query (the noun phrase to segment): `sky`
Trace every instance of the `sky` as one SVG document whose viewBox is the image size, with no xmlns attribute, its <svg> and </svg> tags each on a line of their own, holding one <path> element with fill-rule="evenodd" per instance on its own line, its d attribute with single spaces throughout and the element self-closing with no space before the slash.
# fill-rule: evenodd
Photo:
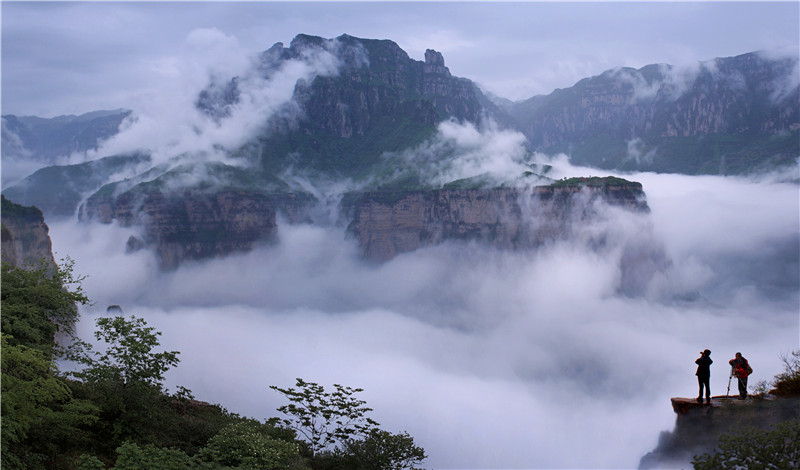
<svg viewBox="0 0 800 470">
<path fill-rule="evenodd" d="M 759 50 L 798 50 L 800 6 L 797 2 L 333 2 L 1 2 L 2 19 L 2 114 L 33 115 L 45 117 L 104 109 L 133 108 L 151 98 L 189 67 L 204 67 L 209 57 L 226 57 L 232 62 L 265 50 L 278 41 L 288 45 L 299 32 L 329 38 L 345 34 L 366 38 L 395 40 L 413 59 L 422 60 L 428 47 L 442 53 L 452 74 L 473 80 L 489 92 L 516 101 L 570 86 L 581 79 L 620 66 L 638 68 L 651 63 L 687 64 Z M 204 54 L 224 50 L 222 55 Z M 207 31 L 219 33 L 212 38 Z"/>
</svg>

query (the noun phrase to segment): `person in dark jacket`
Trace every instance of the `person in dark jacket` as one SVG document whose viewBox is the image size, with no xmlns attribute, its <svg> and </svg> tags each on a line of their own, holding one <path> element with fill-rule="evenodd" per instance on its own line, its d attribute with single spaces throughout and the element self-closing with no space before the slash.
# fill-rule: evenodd
<svg viewBox="0 0 800 470">
<path fill-rule="evenodd" d="M 711 404 L 710 381 L 710 366 L 713 362 L 710 357 L 711 351 L 706 349 L 700 353 L 702 355 L 694 362 L 698 365 L 696 375 L 698 377 L 699 393 L 697 400 L 698 402 L 702 403 L 704 386 L 705 388 L 706 403 Z"/>
<path fill-rule="evenodd" d="M 748 361 L 744 358 L 740 352 L 737 352 L 734 359 L 730 360 L 729 363 L 732 367 L 733 376 L 737 377 L 739 394 L 741 399 L 745 399 L 747 396 L 747 388 L 748 376 L 752 373 L 752 369 L 749 365 Z"/>
</svg>

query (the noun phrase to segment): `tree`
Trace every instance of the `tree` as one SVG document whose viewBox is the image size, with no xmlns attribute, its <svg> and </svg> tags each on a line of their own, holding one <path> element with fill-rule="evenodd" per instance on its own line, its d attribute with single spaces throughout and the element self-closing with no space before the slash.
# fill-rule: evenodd
<svg viewBox="0 0 800 470">
<path fill-rule="evenodd" d="M 69 387 L 56 373 L 56 365 L 42 351 L 22 345 L 9 345 L 8 335 L 3 334 L 0 360 L 3 373 L 2 382 L 2 398 L 0 402 L 2 413 L 2 464 L 3 469 L 23 468 L 40 465 L 59 450 L 53 448 L 52 441 L 59 440 L 63 443 L 82 434 L 82 427 L 90 425 L 97 421 L 97 408 L 88 402 L 74 399 Z"/>
<path fill-rule="evenodd" d="M 696 456 L 691 460 L 695 470 L 762 469 L 787 470 L 800 468 L 800 422 L 795 420 L 779 423 L 774 429 L 765 431 L 755 430 L 744 431 L 738 434 L 721 436 L 718 449 L 714 452 Z"/>
<path fill-rule="evenodd" d="M 800 396 L 800 350 L 794 350 L 787 356 L 781 356 L 784 366 L 784 372 L 776 375 L 774 385 L 775 389 L 773 393 L 780 396 Z"/>
<path fill-rule="evenodd" d="M 98 328 L 94 333 L 95 338 L 106 343 L 106 350 L 102 353 L 93 350 L 92 345 L 81 340 L 76 340 L 69 354 L 70 358 L 86 366 L 83 370 L 71 374 L 76 377 L 91 382 L 112 381 L 127 386 L 142 384 L 161 388 L 165 372 L 179 363 L 178 351 L 154 352 L 154 348 L 160 345 L 158 338 L 161 334 L 152 327 L 148 327 L 144 319 L 133 316 L 128 320 L 121 316 L 100 318 L 96 322 Z"/>
<path fill-rule="evenodd" d="M 41 350 L 50 355 L 54 354 L 56 332 L 61 332 L 71 336 L 78 315 L 77 304 L 89 304 L 88 298 L 83 293 L 81 283 L 84 277 L 76 277 L 73 273 L 74 262 L 66 257 L 60 265 L 55 267 L 43 260 L 37 265 L 18 267 L 5 262 L 2 263 L 2 287 L 0 294 L 2 301 L 2 332 L 6 334 L 9 345 L 23 345 Z"/>
<path fill-rule="evenodd" d="M 81 340 L 76 340 L 68 351 L 68 358 L 86 366 L 81 370 L 69 374 L 83 381 L 82 393 L 100 408 L 100 419 L 94 433 L 102 437 L 96 444 L 96 452 L 104 456 L 110 456 L 117 447 L 128 440 L 140 444 L 159 444 L 170 438 L 171 425 L 176 421 L 175 413 L 170 406 L 171 398 L 163 392 L 164 373 L 179 362 L 177 351 L 156 352 L 161 333 L 148 326 L 143 319 L 132 316 L 128 319 L 119 316 L 98 319 L 94 337 L 106 343 L 103 352 L 95 351 L 92 345 Z"/>
<path fill-rule="evenodd" d="M 373 429 L 364 440 L 353 440 L 349 439 L 344 442 L 343 451 L 345 455 L 352 456 L 356 469 L 375 470 L 416 469 L 427 457 L 423 448 L 416 446 L 412 437 L 407 433 L 394 434 L 380 429 Z"/>
<path fill-rule="evenodd" d="M 45 261 L 22 268 L 2 262 L 2 343 L 0 350 L 2 377 L 2 468 L 41 467 L 81 439 L 84 428 L 97 420 L 97 408 L 87 401 L 75 399 L 67 382 L 60 377 L 54 360 L 57 350 L 55 336 L 59 331 L 70 335 L 77 316 L 77 304 L 86 304 L 89 300 L 83 295 L 80 283 L 82 279 L 72 276 L 72 261 L 67 258 L 59 268 Z"/>
<path fill-rule="evenodd" d="M 313 457 L 320 451 L 354 436 L 365 436 L 379 424 L 365 415 L 373 409 L 363 406 L 367 403 L 352 396 L 364 389 L 347 387 L 334 383 L 335 392 L 326 392 L 323 386 L 297 378 L 296 383 L 298 389 L 290 388 L 283 389 L 273 385 L 269 387 L 281 393 L 289 399 L 290 403 L 277 409 L 291 418 L 279 421 L 298 432 L 308 443 Z"/>
</svg>

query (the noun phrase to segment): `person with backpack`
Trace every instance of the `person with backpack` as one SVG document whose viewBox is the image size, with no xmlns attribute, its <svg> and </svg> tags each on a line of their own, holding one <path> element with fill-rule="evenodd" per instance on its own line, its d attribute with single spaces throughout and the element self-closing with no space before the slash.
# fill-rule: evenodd
<svg viewBox="0 0 800 470">
<path fill-rule="evenodd" d="M 747 396 L 747 385 L 748 377 L 753 371 L 746 358 L 744 358 L 740 352 L 737 352 L 734 359 L 730 360 L 729 363 L 732 368 L 732 374 L 737 378 L 739 394 L 741 399 L 745 399 Z"/>
<path fill-rule="evenodd" d="M 709 382 L 710 384 L 710 366 L 713 362 L 710 357 L 711 351 L 706 349 L 700 353 L 701 357 L 694 362 L 698 365 L 696 375 L 698 377 L 699 393 L 697 400 L 701 404 L 703 400 L 703 392 L 705 387 L 706 400 L 709 405 L 711 402 L 711 396 Z"/>
</svg>

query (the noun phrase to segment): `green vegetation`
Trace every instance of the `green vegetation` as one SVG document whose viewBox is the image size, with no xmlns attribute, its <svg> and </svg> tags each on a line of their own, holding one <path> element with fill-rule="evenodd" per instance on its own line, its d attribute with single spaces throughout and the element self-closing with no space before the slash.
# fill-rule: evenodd
<svg viewBox="0 0 800 470">
<path fill-rule="evenodd" d="M 648 156 L 637 160 L 630 157 L 626 139 L 603 134 L 598 134 L 577 143 L 563 144 L 544 149 L 548 152 L 561 152 L 569 154 L 574 163 L 621 171 L 653 171 L 666 173 L 726 175 L 745 174 L 755 172 L 764 172 L 794 164 L 800 149 L 800 131 L 794 131 L 776 134 L 713 134 L 701 136 L 644 136 L 640 142 L 639 153 Z"/>
<path fill-rule="evenodd" d="M 3 469 L 225 469 L 378 469 L 411 468 L 426 457 L 423 449 L 415 445 L 409 434 L 392 434 L 377 428 L 377 423 L 366 416 L 365 402 L 352 396 L 362 390 L 336 385 L 336 391 L 328 393 L 319 385 L 298 379 L 299 390 L 271 387 L 288 397 L 291 403 L 280 408 L 290 419 L 272 418 L 264 422 L 227 412 L 224 408 L 195 400 L 191 392 L 182 386 L 172 395 L 163 386 L 165 372 L 179 364 L 179 352 L 161 350 L 158 331 L 136 316 L 98 318 L 94 337 L 101 344 L 100 348 L 72 336 L 72 329 L 77 317 L 77 305 L 88 303 L 69 260 L 60 268 L 35 267 L 22 268 L 2 263 L 2 451 L 0 463 Z M 56 362 L 59 357 L 71 360 L 81 367 L 71 372 L 60 372 Z M 70 341 L 66 347 L 56 345 L 56 333 Z"/>
<path fill-rule="evenodd" d="M 555 181 L 549 186 L 558 187 L 578 187 L 582 186 L 597 187 L 618 186 L 627 185 L 625 186 L 637 185 L 641 188 L 641 183 L 633 182 L 620 178 L 611 176 L 603 177 L 591 177 L 579 177 L 567 178 Z"/>
<path fill-rule="evenodd" d="M 790 397 L 788 396 L 800 397 L 800 350 L 795 350 L 788 355 L 782 357 L 784 365 L 784 371 L 776 376 L 772 385 L 774 388 L 772 393 L 779 396 Z"/>
<path fill-rule="evenodd" d="M 781 423 L 771 430 L 748 430 L 735 435 L 727 435 L 721 436 L 718 450 L 714 453 L 697 456 L 692 459 L 692 465 L 696 470 L 761 469 L 791 470 L 800 467 L 800 421 L 795 420 Z"/>
<path fill-rule="evenodd" d="M 24 184 L 19 184 L 3 190 L 3 194 L 15 201 L 27 205 L 33 205 L 43 209 L 49 214 L 66 215 L 72 215 L 76 207 L 86 193 L 93 191 L 105 183 L 112 175 L 121 173 L 149 161 L 150 156 L 143 154 L 131 154 L 110 156 L 97 160 L 79 164 L 60 166 L 50 166 L 38 170 L 26 178 Z"/>
<path fill-rule="evenodd" d="M 336 443 L 348 439 L 354 434 L 367 434 L 370 429 L 379 424 L 365 415 L 373 410 L 365 406 L 366 402 L 353 397 L 354 394 L 364 390 L 335 384 L 336 392 L 326 392 L 323 386 L 297 378 L 296 384 L 298 389 L 273 386 L 269 387 L 281 393 L 291 402 L 277 409 L 291 418 L 282 420 L 283 424 L 301 434 L 309 444 L 310 452 L 314 455 Z"/>
</svg>

